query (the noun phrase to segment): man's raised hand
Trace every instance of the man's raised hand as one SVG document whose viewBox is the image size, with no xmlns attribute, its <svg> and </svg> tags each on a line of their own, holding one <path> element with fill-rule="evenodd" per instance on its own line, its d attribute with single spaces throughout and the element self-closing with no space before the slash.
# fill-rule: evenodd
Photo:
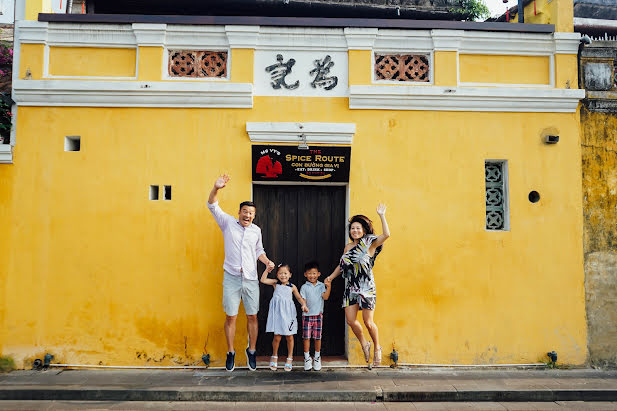
<svg viewBox="0 0 617 411">
<path fill-rule="evenodd" d="M 214 185 L 216 189 L 220 189 L 225 187 L 228 182 L 230 181 L 231 177 L 226 174 L 222 174 L 224 175 L 218 177 Z"/>
</svg>

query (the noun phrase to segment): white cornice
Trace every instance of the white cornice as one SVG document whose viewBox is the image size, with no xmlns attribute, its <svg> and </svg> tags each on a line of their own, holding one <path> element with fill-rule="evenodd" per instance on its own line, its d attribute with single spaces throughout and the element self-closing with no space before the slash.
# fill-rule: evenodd
<svg viewBox="0 0 617 411">
<path fill-rule="evenodd" d="M 341 144 L 348 145 L 352 144 L 353 136 L 355 133 L 355 123 L 324 123 L 310 122 L 304 123 L 298 122 L 294 123 L 288 122 L 246 122 L 246 129 L 251 142 L 288 143 L 296 144 L 304 141 L 308 144 Z"/>
<path fill-rule="evenodd" d="M 491 54 L 524 55 L 551 55 L 554 49 L 554 42 L 551 35 L 530 33 L 501 33 L 472 31 L 464 33 L 460 46 L 459 52 L 466 54 Z"/>
<path fill-rule="evenodd" d="M 272 27 L 264 26 L 260 28 L 256 49 L 261 50 L 314 50 L 345 51 L 349 50 L 343 28 L 323 28 L 301 27 Z"/>
<path fill-rule="evenodd" d="M 19 106 L 72 106 L 95 107 L 171 107 L 194 108 L 252 108 L 252 84 L 238 83 L 153 82 L 135 81 L 89 81 L 67 80 L 18 80 L 13 83 L 14 93 L 14 99 Z"/>
<path fill-rule="evenodd" d="M 257 43 L 260 30 L 259 26 L 226 25 L 225 30 L 230 48 L 238 48 L 255 49 Z"/>
<path fill-rule="evenodd" d="M 0 164 L 11 164 L 13 163 L 12 156 L 12 146 L 8 144 L 0 144 Z"/>
<path fill-rule="evenodd" d="M 555 49 L 555 54 L 578 54 L 578 50 L 580 42 L 581 37 L 581 33 L 576 33 L 556 32 L 554 33 Z"/>
<path fill-rule="evenodd" d="M 577 89 L 501 88 L 477 87 L 427 87 L 405 86 L 350 86 L 350 92 L 349 105 L 350 109 L 412 110 L 514 112 L 575 112 L 580 99 L 585 98 L 585 91 Z"/>
<path fill-rule="evenodd" d="M 574 54 L 578 49 L 578 33 L 558 33 L 550 34 L 468 31 L 458 30 L 419 30 L 356 28 L 279 27 L 261 26 L 213 26 L 158 24 L 94 24 L 52 23 L 32 21 L 18 21 L 19 40 L 24 43 L 40 43 L 50 45 L 85 47 L 134 47 L 140 45 L 174 48 L 223 50 L 230 48 L 254 48 L 260 50 L 313 50 L 346 51 L 350 49 L 374 50 L 387 52 L 413 52 L 452 51 L 469 54 L 502 54 L 527 55 Z"/>
<path fill-rule="evenodd" d="M 136 40 L 137 45 L 140 46 L 163 47 L 165 43 L 166 31 L 166 24 L 149 24 L 133 23 L 132 27 Z"/>
<path fill-rule="evenodd" d="M 350 28 L 344 28 L 344 34 L 346 39 L 347 45 L 348 50 L 372 50 L 379 30 L 376 28 L 366 28 L 352 27 Z"/>
<path fill-rule="evenodd" d="M 431 30 L 431 35 L 433 42 L 433 46 L 434 50 L 439 51 L 457 51 L 459 50 L 462 39 L 465 32 L 461 30 Z"/>
<path fill-rule="evenodd" d="M 48 22 L 43 22 L 24 20 L 20 20 L 16 22 L 16 28 L 19 33 L 19 38 L 22 43 L 45 43 L 47 40 L 48 26 Z"/>
</svg>

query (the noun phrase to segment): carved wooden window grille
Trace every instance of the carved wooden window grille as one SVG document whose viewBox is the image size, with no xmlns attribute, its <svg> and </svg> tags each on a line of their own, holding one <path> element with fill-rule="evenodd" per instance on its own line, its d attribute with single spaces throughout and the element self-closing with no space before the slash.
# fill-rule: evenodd
<svg viewBox="0 0 617 411">
<path fill-rule="evenodd" d="M 508 224 L 507 217 L 507 188 L 506 163 L 503 161 L 485 161 L 485 193 L 486 215 L 486 230 L 506 230 Z"/>
<path fill-rule="evenodd" d="M 168 72 L 170 77 L 214 78 L 223 78 L 227 77 L 227 61 L 228 53 L 225 51 L 210 51 L 188 50 L 170 50 L 169 55 Z"/>
<path fill-rule="evenodd" d="M 375 64 L 374 68 L 376 80 L 400 81 L 409 82 L 430 82 L 429 56 L 425 55 L 403 54 L 375 54 Z"/>
</svg>

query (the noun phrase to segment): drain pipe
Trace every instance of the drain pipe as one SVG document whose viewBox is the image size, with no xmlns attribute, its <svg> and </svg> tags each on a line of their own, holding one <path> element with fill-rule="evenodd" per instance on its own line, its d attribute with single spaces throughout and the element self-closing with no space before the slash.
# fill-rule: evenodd
<svg viewBox="0 0 617 411">
<path fill-rule="evenodd" d="M 518 0 L 518 22 L 520 23 L 524 23 L 524 0 Z"/>
</svg>

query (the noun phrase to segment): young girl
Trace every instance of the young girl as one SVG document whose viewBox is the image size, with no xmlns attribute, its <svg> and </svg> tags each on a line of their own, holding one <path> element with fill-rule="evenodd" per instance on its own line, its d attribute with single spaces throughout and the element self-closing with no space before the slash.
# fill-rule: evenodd
<svg viewBox="0 0 617 411">
<path fill-rule="evenodd" d="M 292 371 L 294 340 L 294 336 L 297 332 L 297 315 L 295 305 L 292 298 L 292 293 L 301 305 L 303 312 L 308 312 L 308 308 L 304 299 L 302 298 L 295 285 L 289 283 L 291 276 L 290 267 L 286 264 L 279 264 L 276 273 L 278 280 L 268 278 L 268 273 L 272 270 L 267 268 L 262 274 L 261 283 L 274 286 L 274 293 L 270 302 L 266 328 L 266 332 L 273 332 L 274 334 L 272 345 L 273 347 L 273 352 L 270 363 L 270 370 L 277 370 L 278 349 L 282 335 L 286 336 L 288 350 L 288 354 L 284 369 L 286 371 Z"/>
</svg>

